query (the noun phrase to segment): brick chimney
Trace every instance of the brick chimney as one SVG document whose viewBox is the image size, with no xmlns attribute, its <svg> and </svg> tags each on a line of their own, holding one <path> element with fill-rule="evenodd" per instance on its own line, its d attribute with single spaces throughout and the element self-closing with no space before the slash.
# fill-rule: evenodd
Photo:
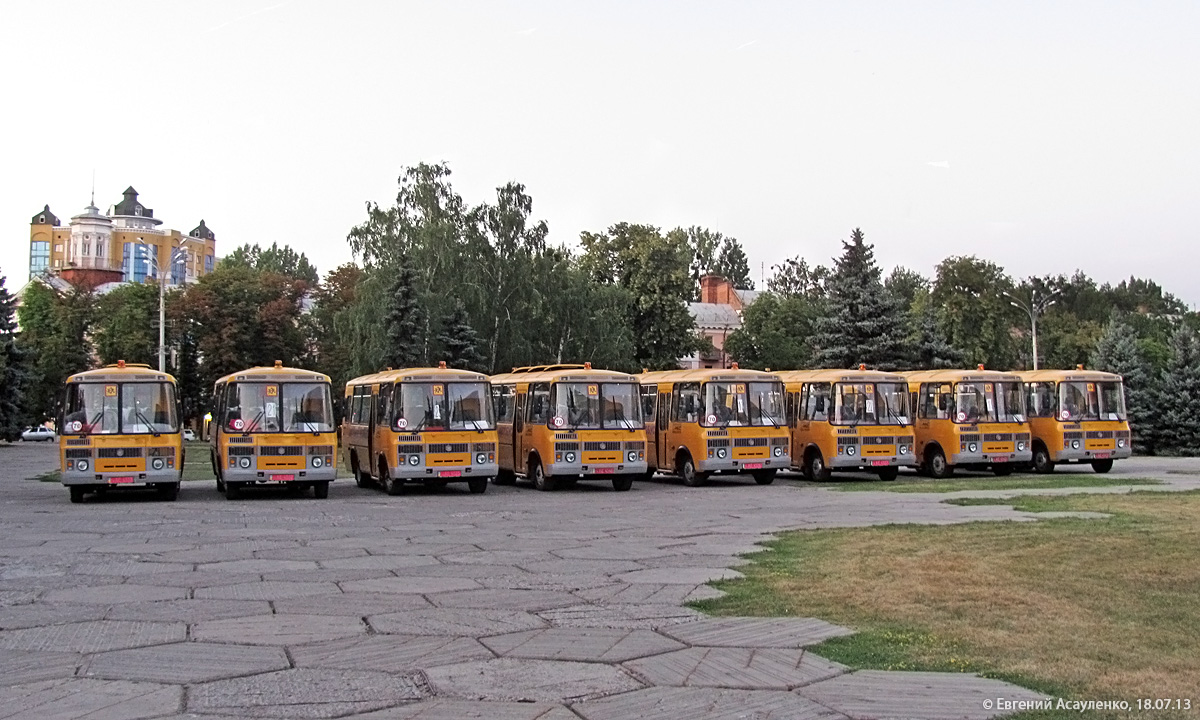
<svg viewBox="0 0 1200 720">
<path fill-rule="evenodd" d="M 732 305 L 733 293 L 732 283 L 721 276 L 713 274 L 709 274 L 700 278 L 700 303 Z"/>
</svg>

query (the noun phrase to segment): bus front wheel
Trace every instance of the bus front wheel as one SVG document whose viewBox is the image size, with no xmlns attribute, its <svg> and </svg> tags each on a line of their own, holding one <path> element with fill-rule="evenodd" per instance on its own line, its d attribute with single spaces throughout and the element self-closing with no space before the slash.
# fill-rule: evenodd
<svg viewBox="0 0 1200 720">
<path fill-rule="evenodd" d="M 634 479 L 634 475 L 630 474 L 622 475 L 614 476 L 612 480 L 612 486 L 615 491 L 622 492 L 630 490 L 633 484 Z"/>
<path fill-rule="evenodd" d="M 814 449 L 809 451 L 805 461 L 804 473 L 808 480 L 812 481 L 823 482 L 829 481 L 831 477 L 831 473 L 825 464 L 822 456 L 819 450 Z"/>
<path fill-rule="evenodd" d="M 949 464 L 943 451 L 938 448 L 933 448 L 928 453 L 926 463 L 930 476 L 936 479 L 946 479 L 951 477 L 954 472 L 953 466 Z"/>
<path fill-rule="evenodd" d="M 516 481 L 516 475 L 514 471 L 501 469 L 502 470 L 498 470 L 497 474 L 493 481 L 494 485 L 514 485 Z"/>
<path fill-rule="evenodd" d="M 1041 474 L 1046 474 L 1053 473 L 1055 468 L 1055 463 L 1051 460 L 1046 448 L 1040 444 L 1034 447 L 1033 456 L 1033 468 L 1036 473 Z"/>
<path fill-rule="evenodd" d="M 768 485 L 772 484 L 776 476 L 777 471 L 775 469 L 756 471 L 752 473 L 752 475 L 757 485 Z"/>
<path fill-rule="evenodd" d="M 1107 459 L 1105 460 L 1094 460 L 1091 464 L 1094 472 L 1101 474 L 1109 472 L 1113 466 L 1113 459 Z"/>
<path fill-rule="evenodd" d="M 319 481 L 313 484 L 314 497 L 317 499 L 324 499 L 328 497 L 329 487 L 329 481 Z"/>
<path fill-rule="evenodd" d="M 240 493 L 240 484 L 226 481 L 225 486 L 225 496 L 227 500 L 232 500 L 237 499 Z"/>
<path fill-rule="evenodd" d="M 85 489 L 81 486 L 69 486 L 70 497 L 70 501 L 77 504 L 83 502 L 85 493 Z"/>
<path fill-rule="evenodd" d="M 550 491 L 554 489 L 556 484 L 554 479 L 546 476 L 542 464 L 537 460 L 531 460 L 531 470 L 530 474 L 535 488 L 540 491 Z"/>
<path fill-rule="evenodd" d="M 468 487 L 471 494 L 482 494 L 486 492 L 488 484 L 488 479 L 485 475 L 484 477 L 473 477 L 468 480 Z"/>
<path fill-rule="evenodd" d="M 161 484 L 156 487 L 156 490 L 160 499 L 167 501 L 174 501 L 177 499 L 180 485 L 177 483 L 170 483 L 166 484 Z"/>
<path fill-rule="evenodd" d="M 381 464 L 380 471 L 380 476 L 384 491 L 390 496 L 397 496 L 402 494 L 404 489 L 404 483 L 402 479 L 393 478 L 386 464 Z"/>
<path fill-rule="evenodd" d="M 356 455 L 352 453 L 350 461 L 352 473 L 355 479 L 356 486 L 360 488 L 367 488 L 372 484 L 370 476 L 362 471 Z"/>
<path fill-rule="evenodd" d="M 881 481 L 891 482 L 896 480 L 899 474 L 899 468 L 895 467 L 891 467 L 880 470 L 878 474 Z"/>
<path fill-rule="evenodd" d="M 1006 464 L 999 465 L 993 465 L 992 470 L 995 476 L 1000 477 L 1005 477 L 1011 475 L 1013 471 L 1013 466 Z"/>
<path fill-rule="evenodd" d="M 685 454 L 680 458 L 678 473 L 687 487 L 697 487 L 703 485 L 707 480 L 710 473 L 698 472 L 690 455 Z"/>
</svg>

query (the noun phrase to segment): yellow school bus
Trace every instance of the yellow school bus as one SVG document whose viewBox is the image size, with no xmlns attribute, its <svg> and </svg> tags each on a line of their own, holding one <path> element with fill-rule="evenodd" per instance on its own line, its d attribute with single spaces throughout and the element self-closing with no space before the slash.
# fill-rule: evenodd
<svg viewBox="0 0 1200 720">
<path fill-rule="evenodd" d="M 791 460 L 809 480 L 827 481 L 833 471 L 860 471 L 876 473 L 884 481 L 895 480 L 901 467 L 917 466 L 907 380 L 899 374 L 866 370 L 861 365 L 858 370 L 823 370 L 778 372 L 785 384 L 787 420 L 791 431 Z"/>
<path fill-rule="evenodd" d="M 67 377 L 59 441 L 62 484 L 69 488 L 71 503 L 81 503 L 88 492 L 102 494 L 113 488 L 155 488 L 162 499 L 175 500 L 179 491 L 183 461 L 183 450 L 176 395 L 176 381 L 171 375 L 153 370 L 148 365 L 119 363 Z"/>
<path fill-rule="evenodd" d="M 1105 473 L 1112 469 L 1114 459 L 1129 458 L 1132 454 L 1130 433 L 1125 407 L 1122 377 L 1111 373 L 1085 370 L 1080 365 L 1074 370 L 1042 370 L 1019 373 L 1025 382 L 1028 416 L 1033 438 L 1033 469 L 1039 473 L 1051 473 L 1058 463 L 1089 463 L 1097 473 Z"/>
<path fill-rule="evenodd" d="M 1032 456 L 1029 426 L 1025 415 L 1023 381 L 1018 374 L 985 370 L 981 364 L 976 370 L 936 370 L 905 373 L 917 417 L 915 427 L 916 451 L 921 470 L 936 478 L 949 478 L 956 468 L 971 469 L 990 469 L 998 476 L 1009 475 L 1018 464 L 1028 463 Z"/>
<path fill-rule="evenodd" d="M 777 374 L 739 368 L 734 362 L 731 368 L 647 372 L 639 376 L 649 442 L 648 455 L 651 470 L 676 475 L 688 486 L 701 486 L 713 473 L 730 474 L 750 473 L 758 485 L 770 485 L 779 469 L 790 467 L 789 440 L 784 410 L 784 387 Z"/>
<path fill-rule="evenodd" d="M 346 458 L 360 488 L 377 484 L 390 495 L 399 495 L 407 483 L 419 483 L 432 486 L 465 481 L 471 493 L 485 493 L 489 479 L 497 475 L 496 432 L 487 376 L 479 373 L 447 368 L 443 361 L 438 368 L 415 368 L 386 371 L 353 379 L 346 384 L 342 437 Z"/>
<path fill-rule="evenodd" d="M 646 436 L 642 421 L 636 377 L 625 373 L 593 369 L 587 363 L 523 367 L 491 378 L 499 438 L 499 465 L 498 484 L 512 484 L 518 475 L 530 479 L 538 490 L 549 490 L 581 480 L 609 480 L 616 491 L 630 490 L 634 479 L 647 473 Z"/>
<path fill-rule="evenodd" d="M 214 408 L 210 431 L 210 448 L 218 489 L 234 500 L 245 487 L 284 486 L 300 490 L 311 487 L 316 498 L 327 498 L 329 483 L 336 479 L 336 434 L 333 419 L 329 376 L 320 373 L 287 367 L 277 360 L 274 367 L 255 367 L 222 377 L 214 385 Z"/>
</svg>

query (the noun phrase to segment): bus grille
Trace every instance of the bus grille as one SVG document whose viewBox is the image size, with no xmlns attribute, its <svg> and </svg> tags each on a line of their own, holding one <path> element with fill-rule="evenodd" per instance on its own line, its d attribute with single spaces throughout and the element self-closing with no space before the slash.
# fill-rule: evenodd
<svg viewBox="0 0 1200 720">
<path fill-rule="evenodd" d="M 708 437 L 728 437 L 729 433 L 728 430 L 710 430 L 708 433 Z"/>
<path fill-rule="evenodd" d="M 555 442 L 555 451 L 559 452 L 578 451 L 579 447 L 579 442 Z"/>
<path fill-rule="evenodd" d="M 775 437 L 771 438 L 771 445 L 776 446 L 786 446 L 790 444 L 790 438 L 786 436 L 782 437 Z"/>
<path fill-rule="evenodd" d="M 142 456 L 142 448 L 103 448 L 99 449 L 97 454 L 99 458 L 133 458 Z"/>
<path fill-rule="evenodd" d="M 1088 431 L 1086 434 L 1087 439 L 1111 439 L 1115 437 L 1113 431 Z"/>
<path fill-rule="evenodd" d="M 906 436 L 904 437 L 898 438 L 897 442 L 900 444 L 911 445 L 914 443 L 914 436 Z"/>
<path fill-rule="evenodd" d="M 1063 432 L 1063 439 L 1068 440 L 1083 439 L 1084 432 Z"/>
<path fill-rule="evenodd" d="M 839 435 L 857 435 L 857 430 L 854 428 L 838 428 L 837 433 Z"/>
<path fill-rule="evenodd" d="M 960 434 L 960 442 L 978 442 L 980 439 L 980 435 L 976 433 L 971 434 Z"/>
<path fill-rule="evenodd" d="M 404 444 L 398 446 L 398 450 L 399 454 L 419 454 L 424 452 L 424 446 L 420 444 Z"/>
<path fill-rule="evenodd" d="M 159 447 L 157 448 L 148 448 L 148 457 L 175 457 L 175 449 L 172 447 Z"/>
<path fill-rule="evenodd" d="M 495 443 L 473 443 L 473 452 L 495 452 Z"/>
<path fill-rule="evenodd" d="M 1030 440 L 1030 433 L 1024 433 L 1022 434 L 1015 434 L 1014 436 L 1015 440 L 1024 442 L 1028 443 Z"/>
<path fill-rule="evenodd" d="M 577 433 L 571 432 L 566 433 L 556 433 L 555 438 L 557 440 L 577 440 Z"/>
<path fill-rule="evenodd" d="M 467 443 L 441 443 L 437 444 L 429 444 L 427 452 L 432 453 L 463 453 L 468 452 L 469 447 Z"/>
<path fill-rule="evenodd" d="M 858 444 L 858 439 L 857 435 L 852 437 L 838 437 L 838 446 L 850 446 Z"/>
<path fill-rule="evenodd" d="M 757 437 L 755 438 L 735 438 L 734 443 L 734 447 L 747 447 L 766 446 L 768 443 L 767 438 L 763 437 Z"/>
<path fill-rule="evenodd" d="M 983 436 L 983 442 L 1009 442 L 1013 441 L 1013 433 L 985 433 Z"/>
<path fill-rule="evenodd" d="M 621 443 L 618 439 L 617 441 L 590 441 L 582 443 L 584 452 L 621 450 Z"/>
<path fill-rule="evenodd" d="M 329 445 L 323 445 L 321 446 L 310 446 L 308 449 L 308 455 L 333 455 L 333 446 Z"/>
<path fill-rule="evenodd" d="M 68 446 L 90 446 L 90 438 L 69 438 L 64 442 Z"/>
<path fill-rule="evenodd" d="M 629 450 L 642 451 L 645 449 L 645 445 L 644 441 L 630 441 L 625 443 L 625 450 Z"/>
<path fill-rule="evenodd" d="M 228 442 L 231 444 L 254 444 L 254 438 L 247 436 L 232 436 L 227 438 Z"/>
<path fill-rule="evenodd" d="M 255 456 L 255 447 L 229 447 L 227 451 L 229 456 Z"/>
<path fill-rule="evenodd" d="M 709 438 L 707 443 L 709 448 L 720 447 L 730 447 L 731 441 L 727 438 Z"/>
<path fill-rule="evenodd" d="M 1130 431 L 1116 431 L 1116 439 L 1123 439 L 1128 440 L 1130 436 Z"/>
<path fill-rule="evenodd" d="M 91 458 L 91 453 L 90 449 L 85 449 L 80 448 L 76 449 L 65 449 L 65 458 L 70 459 Z"/>
<path fill-rule="evenodd" d="M 304 454 L 304 446 L 261 446 L 259 452 L 259 456 L 300 456 Z"/>
<path fill-rule="evenodd" d="M 420 435 L 398 435 L 396 438 L 397 442 L 406 443 L 418 443 L 422 441 Z"/>
<path fill-rule="evenodd" d="M 894 436 L 863 436 L 861 440 L 863 445 L 889 445 L 894 444 Z"/>
</svg>

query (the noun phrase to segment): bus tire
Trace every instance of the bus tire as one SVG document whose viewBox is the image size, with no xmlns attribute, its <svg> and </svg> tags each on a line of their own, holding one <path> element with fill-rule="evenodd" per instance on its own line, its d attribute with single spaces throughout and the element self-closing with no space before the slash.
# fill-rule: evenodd
<svg viewBox="0 0 1200 720">
<path fill-rule="evenodd" d="M 491 481 L 496 485 L 514 485 L 516 482 L 516 475 L 514 471 L 501 469 L 497 473 L 496 477 Z"/>
<path fill-rule="evenodd" d="M 356 486 L 360 488 L 367 488 L 372 484 L 370 476 L 362 472 L 356 453 L 351 453 L 350 458 L 350 463 L 351 471 L 355 479 Z"/>
<path fill-rule="evenodd" d="M 808 480 L 818 482 L 828 482 L 831 478 L 831 472 L 825 464 L 821 453 L 817 448 L 813 448 L 808 451 L 805 458 L 804 473 Z"/>
<path fill-rule="evenodd" d="M 948 463 L 947 459 L 943 451 L 937 447 L 932 447 L 927 450 L 926 459 L 926 466 L 931 477 L 935 479 L 947 479 L 953 476 L 954 472 L 954 467 Z"/>
<path fill-rule="evenodd" d="M 70 501 L 77 504 L 83 502 L 85 493 L 85 488 L 81 486 L 70 486 L 69 489 L 70 497 Z"/>
<path fill-rule="evenodd" d="M 155 487 L 159 498 L 166 501 L 174 501 L 177 499 L 180 486 L 179 483 L 170 483 L 166 484 L 160 484 Z"/>
<path fill-rule="evenodd" d="M 1106 459 L 1104 460 L 1094 460 L 1091 464 L 1094 471 L 1099 474 L 1109 473 L 1113 466 L 1113 459 Z"/>
<path fill-rule="evenodd" d="M 467 480 L 469 492 L 475 494 L 484 494 L 487 490 L 489 479 L 486 477 L 473 477 Z"/>
<path fill-rule="evenodd" d="M 612 484 L 614 491 L 623 492 L 631 489 L 634 481 L 634 475 L 630 474 L 622 475 L 614 476 L 612 480 Z"/>
<path fill-rule="evenodd" d="M 1005 477 L 1011 475 L 1014 469 L 1010 464 L 1001 464 L 999 465 L 993 465 L 992 470 L 995 476 L 1000 477 Z"/>
<path fill-rule="evenodd" d="M 899 468 L 895 467 L 890 467 L 879 470 L 878 474 L 881 481 L 892 482 L 898 478 L 899 472 Z"/>
<path fill-rule="evenodd" d="M 225 492 L 225 483 L 218 473 L 216 480 L 216 487 L 217 491 L 221 493 Z"/>
<path fill-rule="evenodd" d="M 696 471 L 695 464 L 689 453 L 680 453 L 678 461 L 678 467 L 677 472 L 682 479 L 684 484 L 689 487 L 697 487 L 705 484 L 710 474 Z"/>
<path fill-rule="evenodd" d="M 314 498 L 319 499 L 325 499 L 328 497 L 329 487 L 329 481 L 318 481 L 313 484 L 313 490 Z"/>
<path fill-rule="evenodd" d="M 536 459 L 531 459 L 530 476 L 536 489 L 540 491 L 551 491 L 555 489 L 556 483 L 555 479 L 547 476 L 540 461 Z"/>
<path fill-rule="evenodd" d="M 754 481 L 759 485 L 768 485 L 772 484 L 776 476 L 777 470 L 773 469 L 757 471 L 752 473 Z"/>
<path fill-rule="evenodd" d="M 1033 470 L 1039 474 L 1049 474 L 1054 472 L 1055 464 L 1050 458 L 1048 451 L 1044 445 L 1039 442 L 1035 444 L 1033 451 L 1032 462 Z"/>
<path fill-rule="evenodd" d="M 380 471 L 380 475 L 381 483 L 385 492 L 390 496 L 398 496 L 404 493 L 404 484 L 403 480 L 391 477 L 389 469 L 386 464 L 381 464 Z"/>
<path fill-rule="evenodd" d="M 239 483 L 225 482 L 225 495 L 227 500 L 234 500 L 238 498 L 240 494 L 240 487 Z"/>
</svg>

